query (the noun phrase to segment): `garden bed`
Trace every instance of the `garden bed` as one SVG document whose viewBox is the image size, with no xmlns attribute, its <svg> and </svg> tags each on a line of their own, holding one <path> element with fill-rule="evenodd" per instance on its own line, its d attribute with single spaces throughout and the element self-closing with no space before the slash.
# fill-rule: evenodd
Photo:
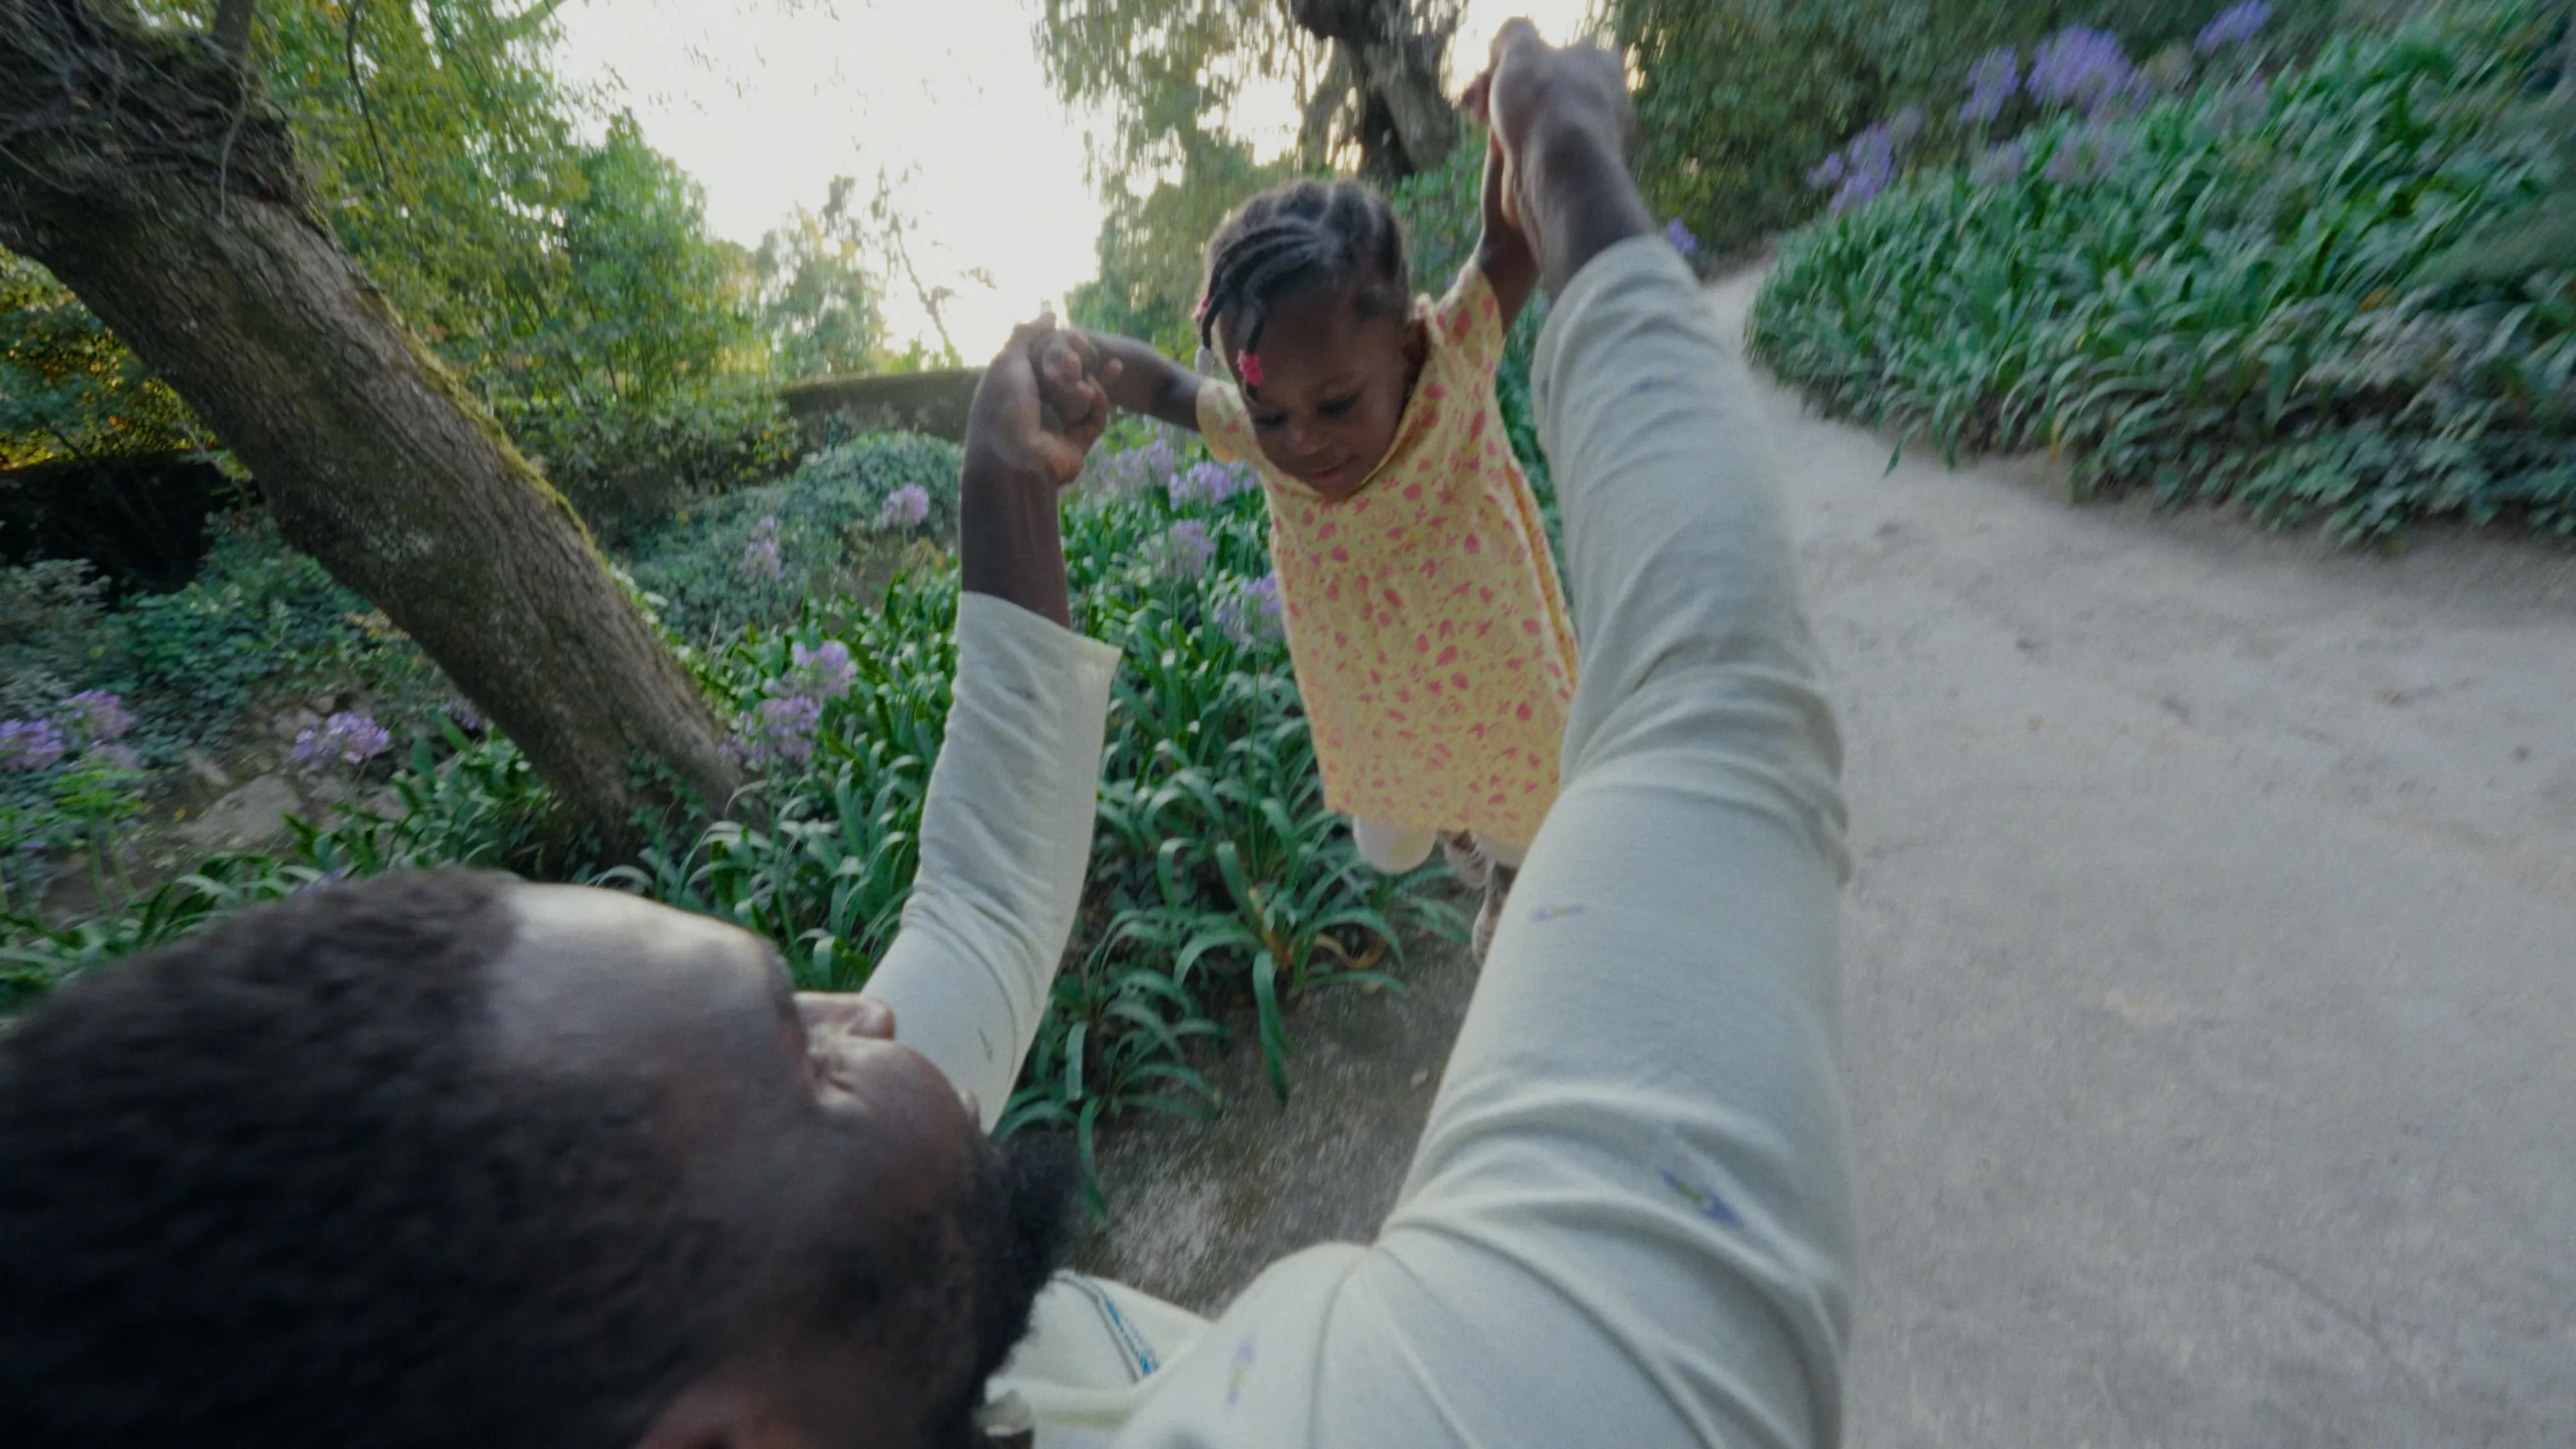
<svg viewBox="0 0 2576 1449">
<path fill-rule="evenodd" d="M 2016 103 L 2029 124 L 1959 162 L 1900 172 L 1919 122 L 1900 117 L 1859 136 L 1815 177 L 1836 191 L 1836 214 L 1787 239 L 1748 328 L 1752 354 L 1832 414 L 1926 438 L 1947 455 L 2042 449 L 2071 457 L 2076 490 L 2144 486 L 2169 502 L 2227 501 L 2270 523 L 2320 522 L 2346 540 L 2385 540 L 2416 519 L 2506 520 L 2576 535 L 2576 276 L 2544 266 L 2485 273 L 2463 259 L 2566 184 L 2543 132 L 2515 121 L 2550 81 L 2551 36 L 2539 6 L 2509 3 L 2434 9 L 2390 33 L 2337 39 L 2310 63 L 2272 71 L 2246 35 L 2223 35 L 2178 82 L 2131 67 L 2109 37 L 2069 32 L 2025 71 L 2007 51 L 1972 75 L 1964 114 L 1995 119 Z"/>
</svg>

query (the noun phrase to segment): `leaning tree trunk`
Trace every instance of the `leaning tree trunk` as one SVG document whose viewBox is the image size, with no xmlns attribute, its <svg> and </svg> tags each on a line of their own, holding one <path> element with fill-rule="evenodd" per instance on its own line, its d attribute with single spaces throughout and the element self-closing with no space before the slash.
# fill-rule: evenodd
<svg viewBox="0 0 2576 1449">
<path fill-rule="evenodd" d="M 580 520 L 397 316 L 314 213 L 289 130 L 238 57 L 207 35 L 145 25 L 117 0 L 0 0 L 0 243 L 45 264 L 196 411 L 251 470 L 284 536 L 401 627 L 514 742 L 578 817 L 613 842 L 630 838 L 640 795 L 630 766 L 656 762 L 719 806 L 738 782 L 709 704 L 607 571 Z"/>
<path fill-rule="evenodd" d="M 1459 141 L 1458 115 L 1442 84 L 1442 65 L 1457 24 L 1456 6 L 1448 0 L 1287 0 L 1295 24 L 1333 47 L 1325 84 L 1316 99 L 1340 107 L 1345 135 L 1360 148 L 1362 174 L 1384 186 L 1443 165 Z M 1317 117 L 1309 115 L 1309 132 L 1317 130 Z"/>
</svg>

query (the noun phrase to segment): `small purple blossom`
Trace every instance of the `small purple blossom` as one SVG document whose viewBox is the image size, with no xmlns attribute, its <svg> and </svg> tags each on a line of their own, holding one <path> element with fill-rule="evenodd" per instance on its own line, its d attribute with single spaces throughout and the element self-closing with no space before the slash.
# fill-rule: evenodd
<svg viewBox="0 0 2576 1449">
<path fill-rule="evenodd" d="M 1958 118 L 1967 123 L 1982 124 L 1995 120 L 2018 91 L 2020 83 L 2019 56 L 2016 48 L 2007 46 L 1992 51 L 1972 66 L 1968 74 L 1970 98 L 1960 109 Z"/>
<path fill-rule="evenodd" d="M 1213 616 L 1220 630 L 1237 646 L 1248 648 L 1285 638 L 1285 633 L 1278 577 L 1274 571 L 1226 592 L 1214 605 Z"/>
<path fill-rule="evenodd" d="M 1828 205 L 1833 214 L 1842 214 L 1867 204 L 1893 183 L 1896 173 L 1896 152 L 1900 141 L 1890 126 L 1883 124 L 1869 127 L 1854 137 L 1845 148 L 1841 183 Z"/>
<path fill-rule="evenodd" d="M 897 489 L 886 498 L 880 512 L 878 526 L 880 530 L 909 531 L 920 528 L 927 520 L 931 505 L 930 496 L 925 488 L 917 484 L 909 484 Z"/>
<path fill-rule="evenodd" d="M 1821 190 L 1835 187 L 1843 178 L 1846 167 L 1845 157 L 1838 151 L 1825 159 L 1807 173 L 1806 180 L 1810 188 Z"/>
<path fill-rule="evenodd" d="M 1175 523 L 1168 532 L 1161 552 L 1160 565 L 1162 572 L 1175 577 L 1193 577 L 1203 572 L 1213 560 L 1217 548 L 1204 523 L 1193 519 L 1184 519 Z"/>
<path fill-rule="evenodd" d="M 2133 148 L 2133 139 L 2125 132 L 2095 121 L 2063 137 L 2042 172 L 2051 182 L 2070 187 L 2090 185 L 2108 177 Z"/>
<path fill-rule="evenodd" d="M 2251 41 L 2269 21 L 2273 8 L 2264 0 L 2242 0 L 2222 11 L 2207 24 L 2197 37 L 2194 48 L 2199 55 L 2206 57 Z"/>
<path fill-rule="evenodd" d="M 470 702 L 460 699 L 448 703 L 445 707 L 445 713 L 463 730 L 470 733 L 483 731 L 485 724 L 484 718 Z"/>
<path fill-rule="evenodd" d="M 1093 474 L 1095 485 L 1107 494 L 1120 495 L 1138 492 L 1150 487 L 1167 487 L 1178 469 L 1178 459 L 1168 437 L 1159 433 L 1146 444 L 1100 455 Z"/>
<path fill-rule="evenodd" d="M 2069 27 L 2046 39 L 2035 50 L 2027 80 L 2028 93 L 2043 104 L 2076 107 L 2092 113 L 2110 99 L 2131 89 L 2136 72 L 2117 38 L 2107 31 L 2086 27 Z"/>
<path fill-rule="evenodd" d="M 129 731 L 134 721 L 117 694 L 90 688 L 61 701 L 62 719 L 77 737 L 93 745 L 119 739 Z"/>
<path fill-rule="evenodd" d="M 0 722 L 0 770 L 17 771 L 35 771 L 50 768 L 61 760 L 67 748 L 62 732 L 49 721 L 13 719 Z"/>
<path fill-rule="evenodd" d="M 84 754 L 83 762 L 96 761 L 117 770 L 131 772 L 141 772 L 145 765 L 138 752 L 122 744 L 111 743 L 93 747 Z"/>
<path fill-rule="evenodd" d="M 2250 128 L 2262 122 L 2269 112 L 2271 100 L 2268 81 L 2260 75 L 2250 75 L 2218 93 L 2204 113 L 2206 124 L 2217 134 L 2226 134 Z"/>
<path fill-rule="evenodd" d="M 349 875 L 349 868 L 344 865 L 334 867 L 314 879 L 296 887 L 290 895 L 300 895 L 313 891 L 326 890 L 345 882 Z"/>
<path fill-rule="evenodd" d="M 779 763 L 802 765 L 811 760 L 823 707 L 821 700 L 803 694 L 765 699 L 737 720 L 735 732 L 726 742 L 725 754 L 738 763 L 763 766 Z"/>
<path fill-rule="evenodd" d="M 1213 506 L 1220 505 L 1254 485 L 1256 480 L 1250 468 L 1240 464 L 1229 465 L 1209 461 L 1195 465 L 1183 473 L 1172 477 L 1167 486 L 1167 495 L 1172 507 L 1179 508 L 1198 502 Z"/>
<path fill-rule="evenodd" d="M 2020 179 L 2027 168 L 2027 147 L 2023 139 L 2017 137 L 2011 141 L 1988 148 L 1972 162 L 1970 174 L 1973 182 L 1983 188 L 2012 183 Z"/>
<path fill-rule="evenodd" d="M 1665 239 L 1680 255 L 1687 257 L 1695 255 L 1700 250 L 1700 241 L 1681 219 L 1677 217 L 1669 221 L 1664 231 Z"/>
<path fill-rule="evenodd" d="M 289 755 L 294 762 L 308 768 L 321 768 L 336 763 L 359 767 L 384 752 L 391 745 L 390 733 L 368 714 L 350 711 L 332 713 L 319 727 L 309 727 L 299 733 Z"/>
<path fill-rule="evenodd" d="M 777 580 L 784 576 L 780 552 L 780 525 L 776 515 L 766 515 L 755 526 L 752 539 L 745 548 L 740 567 L 746 577 Z"/>
<path fill-rule="evenodd" d="M 848 694 L 856 683 L 857 671 L 846 646 L 838 641 L 828 641 L 809 650 L 804 644 L 791 644 L 791 670 L 786 680 L 772 682 L 772 693 L 802 694 L 819 701 L 838 699 Z"/>
</svg>

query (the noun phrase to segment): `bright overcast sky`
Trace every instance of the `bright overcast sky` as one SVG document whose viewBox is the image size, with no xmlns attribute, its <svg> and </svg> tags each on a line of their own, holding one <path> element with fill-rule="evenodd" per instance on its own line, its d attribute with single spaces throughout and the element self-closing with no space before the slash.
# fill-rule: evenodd
<svg viewBox="0 0 2576 1449">
<path fill-rule="evenodd" d="M 990 353 L 1010 326 L 1093 275 L 1100 208 L 1084 176 L 1087 134 L 1106 134 L 1103 117 L 1067 112 L 1049 88 L 1033 41 L 1037 0 L 589 0 L 565 10 L 558 74 L 569 83 L 599 82 L 638 117 L 647 138 L 704 186 L 712 230 L 749 246 L 801 204 L 819 208 L 834 175 L 855 175 L 869 196 L 879 171 L 909 178 L 900 193 L 928 242 L 915 256 L 928 282 L 959 287 L 949 326 L 970 361 Z M 1552 40 L 1566 35 L 1588 10 L 1588 0 L 1469 0 L 1452 67 L 1483 55 L 1494 29 L 1514 14 L 1529 14 Z M 930 332 L 921 310 L 900 289 L 886 301 L 897 340 Z M 1273 110 L 1282 136 L 1294 119 L 1286 93 L 1247 99 L 1247 110 Z M 996 283 L 989 292 L 961 276 L 980 266 Z"/>
</svg>

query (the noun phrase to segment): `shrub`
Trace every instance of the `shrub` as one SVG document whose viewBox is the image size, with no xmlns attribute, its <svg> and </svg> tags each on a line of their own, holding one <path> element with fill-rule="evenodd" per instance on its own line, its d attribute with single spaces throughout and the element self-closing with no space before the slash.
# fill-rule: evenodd
<svg viewBox="0 0 2576 1449">
<path fill-rule="evenodd" d="M 84 561 L 42 560 L 20 567 L 0 567 L 0 717 L 29 717 L 101 674 L 117 673 L 122 663 L 123 640 L 110 623 L 102 601 L 104 586 Z"/>
<path fill-rule="evenodd" d="M 2149 56 L 2190 43 L 2231 0 L 2101 0 L 2070 6 L 2026 0 L 1611 0 L 1606 8 L 1615 34 L 1636 61 L 1638 131 L 1636 164 L 1651 203 L 1664 215 L 1678 217 L 1715 252 L 1732 252 L 1813 216 L 1825 200 L 1806 180 L 1810 171 L 1865 123 L 1923 106 L 1928 155 L 1952 157 L 1971 141 L 1953 88 L 1972 63 L 2003 46 L 2027 50 L 2049 32 L 2064 26 L 2090 26 L 2117 36 L 2134 55 Z M 2311 46 L 2347 16 L 2374 17 L 2393 0 L 2344 0 L 2339 4 L 2285 5 L 2272 33 L 2285 48 Z"/>
<path fill-rule="evenodd" d="M 1791 240 L 1753 312 L 1754 353 L 1833 412 L 1930 436 L 1946 453 L 2045 446 L 2077 454 L 2076 485 L 2148 484 L 2167 500 L 2235 499 L 2269 521 L 2319 517 L 2344 538 L 2380 538 L 2415 516 L 2516 514 L 2539 526 L 2576 532 L 2576 286 L 2566 273 L 2538 272 L 2471 294 L 2414 287 L 2418 272 L 2472 231 L 2534 204 L 2543 174 L 2539 149 L 2494 126 L 2540 55 L 2542 7 L 2520 1 L 2431 13 L 2388 34 L 2335 41 L 2313 62 L 2265 82 L 2219 66 L 2201 87 L 2127 117 L 2056 114 L 1990 165 L 1933 168 Z"/>
<path fill-rule="evenodd" d="M 133 596 L 114 616 L 125 667 L 92 675 L 82 682 L 116 689 L 130 697 L 142 722 L 137 741 L 148 758 L 170 759 L 186 748 L 215 749 L 226 742 L 240 713 L 265 691 L 285 689 L 351 690 L 373 696 L 410 722 L 452 694 L 436 666 L 362 598 L 332 580 L 317 561 L 286 546 L 265 514 L 251 513 L 218 522 L 205 566 L 186 587 L 167 594 Z"/>
<path fill-rule="evenodd" d="M 645 408 L 569 398 L 538 404 L 502 399 L 497 408 L 521 447 L 594 528 L 612 539 L 692 501 L 775 476 L 794 463 L 797 442 L 783 402 L 765 381 L 739 378 L 681 390 Z"/>
<path fill-rule="evenodd" d="M 705 500 L 657 526 L 638 531 L 629 559 L 633 577 L 665 624 L 693 643 L 713 643 L 756 623 L 776 629 L 796 619 L 806 598 L 854 593 L 891 544 L 896 553 L 912 538 L 953 534 L 961 454 L 954 444 L 917 435 L 876 433 L 816 453 L 786 479 Z"/>
</svg>

